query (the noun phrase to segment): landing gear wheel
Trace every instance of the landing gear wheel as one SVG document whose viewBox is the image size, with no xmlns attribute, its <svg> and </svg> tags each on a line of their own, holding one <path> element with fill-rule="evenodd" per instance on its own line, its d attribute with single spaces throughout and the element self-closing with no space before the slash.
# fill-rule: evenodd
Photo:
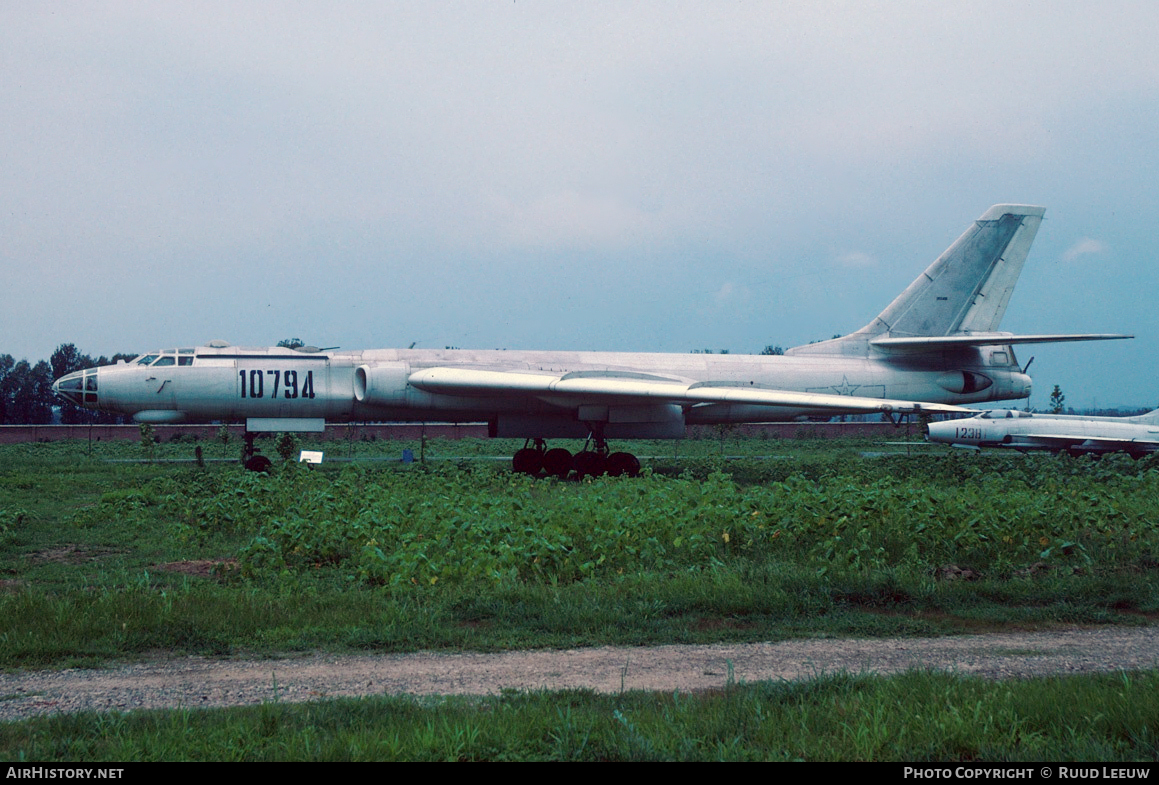
<svg viewBox="0 0 1159 785">
<path fill-rule="evenodd" d="M 607 473 L 611 476 L 615 477 L 624 476 L 635 477 L 639 475 L 640 467 L 640 462 L 633 454 L 625 452 L 615 452 L 607 457 Z"/>
<path fill-rule="evenodd" d="M 514 472 L 534 476 L 539 474 L 543 467 L 544 461 L 544 455 L 543 451 L 526 447 L 517 451 L 514 455 L 512 461 L 512 468 Z"/>
<path fill-rule="evenodd" d="M 592 451 L 584 451 L 577 454 L 574 461 L 575 469 L 580 478 L 587 476 L 599 476 L 607 472 L 608 468 L 608 458 L 603 454 Z"/>
<path fill-rule="evenodd" d="M 268 473 L 272 467 L 272 463 L 270 459 L 262 455 L 254 455 L 245 461 L 245 468 L 250 471 L 264 473 Z"/>
<path fill-rule="evenodd" d="M 573 458 L 571 453 L 567 450 L 563 448 L 554 448 L 547 451 L 543 457 L 543 469 L 547 475 L 556 477 L 561 479 L 565 479 L 571 471 L 573 467 Z"/>
</svg>

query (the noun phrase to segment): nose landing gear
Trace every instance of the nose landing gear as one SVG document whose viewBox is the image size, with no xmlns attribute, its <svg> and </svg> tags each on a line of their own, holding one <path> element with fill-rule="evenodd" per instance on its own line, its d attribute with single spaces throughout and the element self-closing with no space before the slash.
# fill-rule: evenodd
<svg viewBox="0 0 1159 785">
<path fill-rule="evenodd" d="M 254 443 L 257 433 L 246 430 L 244 435 L 245 443 L 243 450 L 242 461 L 245 468 L 250 471 L 262 473 L 268 473 L 272 466 L 271 460 L 264 455 L 258 454 Z"/>
</svg>

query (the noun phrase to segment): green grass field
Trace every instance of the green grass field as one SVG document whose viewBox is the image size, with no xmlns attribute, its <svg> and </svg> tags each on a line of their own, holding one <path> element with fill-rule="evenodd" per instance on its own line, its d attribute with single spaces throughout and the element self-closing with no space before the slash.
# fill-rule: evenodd
<svg viewBox="0 0 1159 785">
<path fill-rule="evenodd" d="M 1159 612 L 1159 473 L 1156 463 L 959 452 L 851 441 L 809 442 L 730 438 L 635 444 L 646 465 L 643 478 L 562 482 L 512 476 L 501 459 L 520 445 L 502 442 L 345 442 L 297 446 L 327 450 L 323 466 L 280 465 L 270 477 L 248 475 L 232 462 L 238 444 L 35 443 L 0 448 L 0 668 L 57 668 L 137 658 L 163 650 L 179 654 L 242 655 L 312 650 L 389 652 L 768 640 L 815 635 L 922 635 L 1068 624 L 1146 624 Z M 0 756 L 69 759 L 84 744 L 94 759 L 141 758 L 138 735 L 196 720 L 251 739 L 247 724 L 275 725 L 280 743 L 204 746 L 161 745 L 165 758 L 570 758 L 591 759 L 882 758 L 881 733 L 901 734 L 896 759 L 1041 756 L 1062 759 L 1155 758 L 1156 707 L 1140 705 L 1146 723 L 1124 718 L 1130 733 L 1073 725 L 996 742 L 981 733 L 963 746 L 944 746 L 896 724 L 896 717 L 927 702 L 906 678 L 857 680 L 857 690 L 902 690 L 903 697 L 860 698 L 837 735 L 861 734 L 862 746 L 833 743 L 831 755 L 783 736 L 703 730 L 694 716 L 710 710 L 710 699 L 632 696 L 632 706 L 656 703 L 663 719 L 639 719 L 606 696 L 508 696 L 494 703 L 448 701 L 432 707 L 385 700 L 364 709 L 352 704 L 121 717 L 114 746 L 105 746 L 109 718 L 61 718 L 6 725 Z M 361 728 L 363 710 L 379 716 L 419 712 L 427 735 L 382 746 L 341 727 L 340 715 Z M 490 718 L 525 711 L 534 739 L 563 734 L 575 744 L 498 743 Z M 750 685 L 722 697 L 725 729 L 751 711 L 768 712 L 771 686 Z M 975 690 L 1020 707 L 1022 687 L 946 679 L 932 690 Z M 1119 681 L 1090 679 L 1044 681 L 1038 690 L 1117 690 Z M 533 705 L 575 703 L 586 719 L 564 717 Z M 673 722 L 677 705 L 695 724 L 667 736 L 658 729 Z M 404 447 L 427 462 L 402 465 Z M 820 719 L 832 696 L 806 711 Z M 975 710 L 950 702 L 944 711 Z"/>
<path fill-rule="evenodd" d="M 896 677 L 834 676 L 806 682 L 724 686 L 715 692 L 690 695 L 631 692 L 604 696 L 585 691 L 511 693 L 489 698 L 456 698 L 422 701 L 405 698 L 344 699 L 297 705 L 273 703 L 243 709 L 159 711 L 61 716 L 0 725 L 0 758 L 29 761 L 167 761 L 402 760 L 469 761 L 535 760 L 616 761 L 674 760 L 930 761 L 1016 761 L 1153 762 L 1159 752 L 1155 721 L 1159 713 L 1159 678 L 1153 673 L 1056 678 L 997 683 L 948 675 L 916 672 Z"/>
</svg>

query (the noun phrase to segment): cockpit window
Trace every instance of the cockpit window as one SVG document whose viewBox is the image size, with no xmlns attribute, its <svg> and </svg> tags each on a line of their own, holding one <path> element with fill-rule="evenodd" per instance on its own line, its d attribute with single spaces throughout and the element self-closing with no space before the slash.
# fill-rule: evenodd
<svg viewBox="0 0 1159 785">
<path fill-rule="evenodd" d="M 183 366 L 189 366 L 194 364 L 195 349 L 191 348 L 169 349 L 162 351 L 156 351 L 140 356 L 133 360 L 132 364 L 157 367 L 178 365 Z"/>
<path fill-rule="evenodd" d="M 1025 418 L 1032 417 L 1032 413 L 1019 410 L 989 410 L 981 413 L 980 418 L 985 419 L 1002 419 Z"/>
<path fill-rule="evenodd" d="M 61 396 L 78 405 L 97 404 L 98 400 L 97 392 L 98 388 L 97 369 L 93 368 L 71 374 L 56 383 L 55 388 Z"/>
</svg>

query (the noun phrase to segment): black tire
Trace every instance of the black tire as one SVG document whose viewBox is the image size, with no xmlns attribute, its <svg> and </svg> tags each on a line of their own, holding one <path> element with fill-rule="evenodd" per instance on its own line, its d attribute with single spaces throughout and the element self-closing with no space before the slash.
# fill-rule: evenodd
<svg viewBox="0 0 1159 785">
<path fill-rule="evenodd" d="M 514 455 L 512 461 L 512 468 L 514 472 L 534 476 L 538 475 L 543 467 L 543 461 L 544 455 L 541 451 L 530 448 L 524 448 L 517 451 Z"/>
<path fill-rule="evenodd" d="M 253 472 L 268 473 L 272 467 L 272 463 L 270 459 L 262 455 L 255 455 L 248 459 L 244 464 L 246 469 Z"/>
<path fill-rule="evenodd" d="M 563 448 L 554 448 L 547 451 L 543 456 L 543 470 L 550 476 L 554 476 L 563 479 L 569 475 L 573 467 L 573 458 L 571 453 L 567 450 Z"/>
<path fill-rule="evenodd" d="M 607 472 L 608 468 L 608 461 L 607 457 L 599 453 L 588 451 L 583 451 L 576 455 L 574 461 L 574 466 L 578 476 L 581 478 L 588 476 L 600 476 Z"/>
<path fill-rule="evenodd" d="M 640 462 L 633 454 L 625 452 L 615 452 L 608 456 L 607 463 L 607 473 L 611 476 L 615 477 L 624 476 L 635 477 L 639 475 L 640 469 Z"/>
</svg>

